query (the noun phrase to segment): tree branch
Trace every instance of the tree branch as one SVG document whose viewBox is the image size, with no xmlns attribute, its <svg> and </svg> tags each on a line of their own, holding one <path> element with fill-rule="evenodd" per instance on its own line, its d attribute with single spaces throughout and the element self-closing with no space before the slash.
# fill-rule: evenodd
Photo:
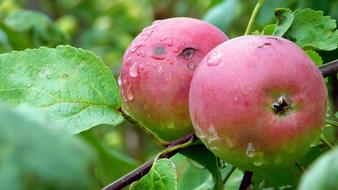
<svg viewBox="0 0 338 190">
<path fill-rule="evenodd" d="M 119 190 L 137 180 L 138 180 L 148 173 L 153 163 L 154 159 L 151 159 L 131 172 L 112 183 L 103 188 L 102 190 Z M 338 59 L 328 63 L 321 66 L 319 69 L 324 77 L 327 77 L 334 74 L 338 73 Z M 160 143 L 163 147 L 169 148 L 185 143 L 191 140 L 195 141 L 197 138 L 193 132 L 187 135 L 169 143 L 161 142 Z M 252 172 L 245 171 L 240 187 L 240 190 L 244 190 L 250 186 L 251 182 Z M 138 123 L 138 122 L 134 120 L 128 115 L 121 110 L 119 110 L 125 118 L 127 120 L 134 125 L 135 125 L 143 129 L 145 128 Z M 159 158 L 170 158 L 182 149 L 178 149 L 173 151 L 167 152 L 159 156 Z M 155 135 L 146 130 L 151 136 Z"/>
<path fill-rule="evenodd" d="M 338 73 L 338 59 L 335 60 L 330 62 L 322 65 L 319 69 L 321 72 L 323 77 L 327 77 L 331 75 L 336 74 Z"/>
<path fill-rule="evenodd" d="M 140 166 L 126 175 L 124 176 L 112 183 L 103 188 L 102 190 L 119 190 L 137 180 L 138 180 L 148 173 L 149 169 L 150 170 L 154 160 L 154 158 L 153 158 Z M 179 139 L 172 142 L 167 145 L 167 148 L 171 148 L 175 146 L 180 145 L 189 141 L 195 141 L 197 138 L 194 133 L 191 133 Z M 171 157 L 181 150 L 182 149 L 178 149 L 168 152 L 166 152 L 159 156 L 159 158 L 169 158 Z"/>
<path fill-rule="evenodd" d="M 245 171 L 242 181 L 240 185 L 239 190 L 246 190 L 251 184 L 251 180 L 253 173 L 248 171 Z"/>
</svg>

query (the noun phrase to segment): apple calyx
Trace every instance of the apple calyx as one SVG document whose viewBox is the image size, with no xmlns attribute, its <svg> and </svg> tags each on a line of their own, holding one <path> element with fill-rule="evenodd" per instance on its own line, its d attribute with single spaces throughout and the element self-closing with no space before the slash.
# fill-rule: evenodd
<svg viewBox="0 0 338 190">
<path fill-rule="evenodd" d="M 291 109 L 291 101 L 287 99 L 288 98 L 284 95 L 280 95 L 282 96 L 279 96 L 277 101 L 272 104 L 272 108 L 275 114 L 282 115 L 286 115 Z"/>
</svg>

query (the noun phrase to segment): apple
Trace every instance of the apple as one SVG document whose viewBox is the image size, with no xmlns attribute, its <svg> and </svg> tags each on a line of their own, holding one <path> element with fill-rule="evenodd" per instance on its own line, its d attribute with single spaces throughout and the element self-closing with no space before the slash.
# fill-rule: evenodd
<svg viewBox="0 0 338 190">
<path fill-rule="evenodd" d="M 225 42 L 210 51 L 201 62 L 194 74 L 191 84 L 189 102 L 190 114 L 196 134 L 209 149 L 217 156 L 242 170 L 253 171 L 262 171 L 285 166 L 294 162 L 300 158 L 308 151 L 310 146 L 319 136 L 324 123 L 327 107 L 327 90 L 320 72 L 304 51 L 291 41 L 276 36 L 241 36 Z"/>
<path fill-rule="evenodd" d="M 119 85 L 123 99 L 122 108 L 125 112 L 138 122 L 164 141 L 168 141 L 173 140 L 193 131 L 189 111 L 189 103 L 188 98 L 190 83 L 194 72 L 199 63 L 208 52 L 215 47 L 228 39 L 226 35 L 214 26 L 203 21 L 191 18 L 185 18 L 181 17 L 155 21 L 151 26 L 144 29 L 129 46 L 125 53 L 119 79 Z"/>
</svg>

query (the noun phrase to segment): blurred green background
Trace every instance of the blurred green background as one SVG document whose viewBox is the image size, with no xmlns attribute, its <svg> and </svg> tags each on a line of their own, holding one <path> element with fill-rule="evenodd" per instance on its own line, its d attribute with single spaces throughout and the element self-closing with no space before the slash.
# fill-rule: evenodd
<svg viewBox="0 0 338 190">
<path fill-rule="evenodd" d="M 121 62 L 124 51 L 136 35 L 141 32 L 143 28 L 149 25 L 155 20 L 173 17 L 192 17 L 206 20 L 222 29 L 228 36 L 233 37 L 243 34 L 256 1 L 252 0 L 118 0 L 0 0 L 0 54 L 16 50 L 23 50 L 27 48 L 37 48 L 41 46 L 55 47 L 60 44 L 68 44 L 95 52 L 111 68 L 114 75 L 118 75 Z M 156 154 L 161 148 L 154 143 L 146 134 L 126 122 L 117 127 L 101 126 L 81 134 L 97 151 L 100 156 L 101 164 L 97 169 L 98 183 L 104 185 L 121 176 Z M 338 0 L 267 0 L 257 19 L 254 31 L 261 31 L 263 26 L 270 23 L 275 23 L 273 9 L 277 7 L 284 7 L 293 9 L 300 8 L 311 8 L 315 10 L 323 10 L 325 15 L 330 15 L 333 19 L 338 19 Z M 188 166 L 195 164 L 178 154 L 174 159 L 177 167 L 179 179 Z M 233 183 L 239 183 L 241 172 L 234 176 Z M 189 172 L 195 172 L 200 168 L 196 167 Z"/>
</svg>

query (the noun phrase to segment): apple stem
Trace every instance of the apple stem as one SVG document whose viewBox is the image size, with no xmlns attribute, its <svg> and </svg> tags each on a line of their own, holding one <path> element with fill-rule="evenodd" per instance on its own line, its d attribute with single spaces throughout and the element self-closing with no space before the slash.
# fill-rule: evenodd
<svg viewBox="0 0 338 190">
<path fill-rule="evenodd" d="M 264 3 L 264 0 L 258 0 L 256 5 L 251 15 L 248 25 L 244 34 L 245 35 L 251 34 L 250 33 L 251 31 L 254 23 L 258 14 L 258 13 L 260 9 Z"/>
<path fill-rule="evenodd" d="M 331 149 L 334 149 L 334 146 L 322 136 L 320 139 L 320 141 Z"/>
<path fill-rule="evenodd" d="M 338 122 L 334 121 L 334 120 L 327 119 L 324 121 L 328 124 L 333 126 L 334 127 L 338 127 Z"/>
<path fill-rule="evenodd" d="M 168 142 L 163 140 L 155 134 L 145 127 L 141 125 L 141 124 L 136 121 L 120 108 L 119 111 L 125 119 L 135 126 L 139 127 L 140 128 L 144 131 L 153 139 L 154 139 L 155 143 L 161 146 L 167 146 Z"/>
</svg>

